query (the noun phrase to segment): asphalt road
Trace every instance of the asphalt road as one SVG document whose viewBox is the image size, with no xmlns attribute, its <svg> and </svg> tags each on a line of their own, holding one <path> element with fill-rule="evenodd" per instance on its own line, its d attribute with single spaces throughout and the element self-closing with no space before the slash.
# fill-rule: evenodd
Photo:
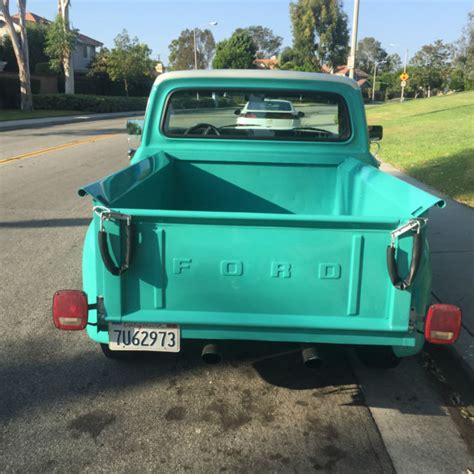
<svg viewBox="0 0 474 474">
<path fill-rule="evenodd" d="M 439 369 L 429 353 L 403 362 L 394 372 L 367 371 L 356 362 L 349 349 L 332 350 L 325 367 L 318 372 L 303 368 L 296 346 L 264 344 L 235 344 L 229 347 L 223 364 L 207 367 L 200 359 L 200 344 L 188 344 L 179 355 L 149 355 L 127 363 L 107 360 L 83 332 L 58 332 L 51 323 L 51 297 L 57 288 L 81 288 L 81 247 L 91 212 L 89 199 L 76 196 L 78 187 L 127 165 L 124 119 L 0 133 L 0 159 L 17 158 L 0 164 L 0 258 L 2 283 L 0 293 L 0 469 L 4 472 L 313 472 L 394 472 L 465 473 L 474 468 L 472 426 L 461 409 L 472 401 L 469 393 L 451 385 L 452 365 Z"/>
</svg>

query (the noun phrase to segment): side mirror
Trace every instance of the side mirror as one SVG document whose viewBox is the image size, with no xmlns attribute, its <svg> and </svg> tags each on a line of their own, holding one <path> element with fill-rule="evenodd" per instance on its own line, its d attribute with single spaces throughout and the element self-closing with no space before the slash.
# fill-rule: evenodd
<svg viewBox="0 0 474 474">
<path fill-rule="evenodd" d="M 375 141 L 381 140 L 383 137 L 383 127 L 379 125 L 373 125 L 368 127 L 369 135 L 369 139 Z"/>
<path fill-rule="evenodd" d="M 298 117 L 301 118 L 303 118 L 305 115 L 305 113 L 301 111 L 298 112 Z"/>
<path fill-rule="evenodd" d="M 234 112 L 234 114 L 238 116 L 239 114 L 240 116 L 241 110 L 242 109 L 236 109 Z"/>
<path fill-rule="evenodd" d="M 132 158 L 140 144 L 141 140 L 141 136 L 143 131 L 143 126 L 144 120 L 128 120 L 126 124 L 127 133 L 128 149 L 128 157 L 129 161 Z"/>
</svg>

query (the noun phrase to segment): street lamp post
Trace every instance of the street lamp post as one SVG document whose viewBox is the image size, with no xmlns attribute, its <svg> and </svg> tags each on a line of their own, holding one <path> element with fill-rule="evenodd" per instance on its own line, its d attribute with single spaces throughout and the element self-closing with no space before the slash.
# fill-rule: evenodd
<svg viewBox="0 0 474 474">
<path fill-rule="evenodd" d="M 197 58 L 197 54 L 196 37 L 196 29 L 198 28 L 194 28 L 193 30 L 194 40 L 194 69 L 196 70 L 198 69 Z"/>
<path fill-rule="evenodd" d="M 194 69 L 197 70 L 198 68 L 197 48 L 197 44 L 196 33 L 197 30 L 204 26 L 210 25 L 211 26 L 215 26 L 219 23 L 216 21 L 212 21 L 208 23 L 207 24 L 196 27 L 193 29 L 194 49 Z"/>
</svg>

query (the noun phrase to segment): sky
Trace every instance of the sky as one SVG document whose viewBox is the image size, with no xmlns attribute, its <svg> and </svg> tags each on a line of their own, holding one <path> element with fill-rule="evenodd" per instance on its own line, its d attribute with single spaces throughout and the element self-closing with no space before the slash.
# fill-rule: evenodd
<svg viewBox="0 0 474 474">
<path fill-rule="evenodd" d="M 217 21 L 218 25 L 211 27 L 216 41 L 229 37 L 236 28 L 254 25 L 260 25 L 271 28 L 274 33 L 284 38 L 283 46 L 290 46 L 292 37 L 289 13 L 289 0 L 173 0 L 72 0 L 70 15 L 72 25 L 82 33 L 102 42 L 108 47 L 112 46 L 114 37 L 125 28 L 131 36 L 135 36 L 152 48 L 154 59 L 160 58 L 167 65 L 169 42 L 178 37 L 183 28 L 204 27 L 211 21 Z M 409 58 L 423 45 L 439 39 L 449 42 L 457 40 L 467 22 L 468 11 L 474 10 L 474 0 L 360 0 L 358 40 L 369 35 L 378 39 L 389 54 L 398 53 L 403 60 L 407 48 Z M 57 9 L 57 0 L 28 0 L 27 10 L 50 19 L 54 19 Z M 353 0 L 343 0 L 344 9 L 349 17 L 349 28 L 352 24 Z M 11 2 L 12 13 L 15 2 Z"/>
</svg>

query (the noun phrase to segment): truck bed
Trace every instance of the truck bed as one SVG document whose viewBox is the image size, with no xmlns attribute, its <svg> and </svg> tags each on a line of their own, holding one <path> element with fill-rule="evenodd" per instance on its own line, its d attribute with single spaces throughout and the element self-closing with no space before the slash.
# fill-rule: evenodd
<svg viewBox="0 0 474 474">
<path fill-rule="evenodd" d="M 225 162 L 184 160 L 161 153 L 84 188 L 79 192 L 91 194 L 95 204 L 132 216 L 134 243 L 130 268 L 120 276 L 113 276 L 102 265 L 96 242 L 99 220 L 96 215 L 88 233 L 84 254 L 85 290 L 93 296 L 103 295 L 107 322 L 175 323 L 181 325 L 183 337 L 358 343 L 361 339 L 376 344 L 415 345 L 414 337 L 408 333 L 412 291 L 398 291 L 389 281 L 385 255 L 391 231 L 410 218 L 424 216 L 431 206 L 441 203 L 437 198 L 351 158 L 338 163 L 289 165 L 282 163 Z M 398 251 L 399 273 L 406 274 L 411 256 L 411 239 L 401 238 Z M 119 262 L 123 248 L 116 222 L 106 222 L 112 253 Z M 92 328 L 93 337 L 105 343 L 106 334 Z M 401 196 L 397 202 L 388 196 Z"/>
</svg>

